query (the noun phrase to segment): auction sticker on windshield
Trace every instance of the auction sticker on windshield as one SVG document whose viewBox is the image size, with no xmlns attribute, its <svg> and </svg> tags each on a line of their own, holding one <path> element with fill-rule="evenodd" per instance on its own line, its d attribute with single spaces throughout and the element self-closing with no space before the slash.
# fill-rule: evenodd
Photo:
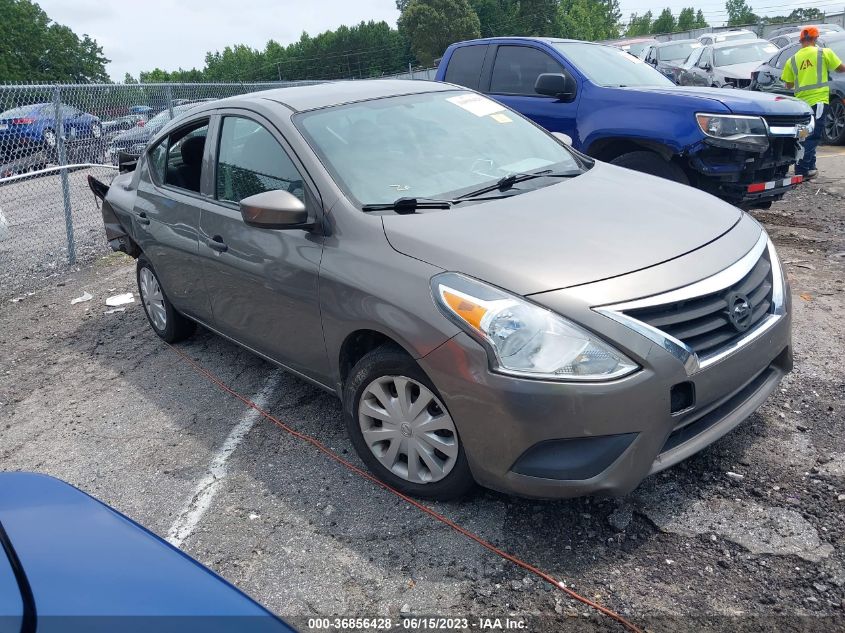
<svg viewBox="0 0 845 633">
<path fill-rule="evenodd" d="M 489 115 L 506 110 L 501 104 L 476 94 L 464 94 L 446 99 L 450 102 L 480 117 Z"/>
</svg>

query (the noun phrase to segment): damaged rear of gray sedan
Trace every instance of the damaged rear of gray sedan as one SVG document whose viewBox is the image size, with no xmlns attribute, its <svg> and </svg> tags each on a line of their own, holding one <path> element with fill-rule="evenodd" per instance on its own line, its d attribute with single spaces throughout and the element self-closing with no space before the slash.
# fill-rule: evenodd
<svg viewBox="0 0 845 633">
<path fill-rule="evenodd" d="M 775 249 L 760 225 L 740 210 L 698 190 L 589 159 L 513 111 L 474 92 L 430 82 L 364 81 L 280 89 L 204 104 L 167 126 L 150 144 L 133 169 L 99 190 L 110 245 L 137 258 L 141 299 L 155 332 L 170 343 L 187 337 L 197 322 L 342 398 L 345 426 L 360 457 L 379 478 L 405 493 L 434 499 L 459 497 L 477 484 L 514 494 L 541 497 L 628 493 L 646 476 L 682 460 L 733 429 L 763 403 L 792 365 L 788 288 Z"/>
</svg>

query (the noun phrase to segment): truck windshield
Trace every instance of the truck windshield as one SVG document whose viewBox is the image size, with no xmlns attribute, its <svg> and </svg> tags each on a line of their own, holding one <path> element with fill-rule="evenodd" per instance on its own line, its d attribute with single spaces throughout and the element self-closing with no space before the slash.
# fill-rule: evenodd
<svg viewBox="0 0 845 633">
<path fill-rule="evenodd" d="M 564 56 L 571 63 L 593 83 L 600 86 L 612 87 L 674 86 L 672 82 L 656 69 L 637 58 L 614 47 L 578 42 L 560 42 L 553 44 Z"/>
<path fill-rule="evenodd" d="M 419 198 L 440 198 L 457 196 L 496 182 L 506 176 L 546 170 L 557 172 L 577 171 L 583 166 L 566 147 L 549 134 L 502 105 L 476 93 L 450 90 L 383 98 L 325 108 L 297 115 L 293 120 L 342 190 L 358 205 L 391 203 L 400 197 Z M 525 187 L 532 188 L 552 184 L 556 180 L 537 178 L 526 182 Z"/>
</svg>

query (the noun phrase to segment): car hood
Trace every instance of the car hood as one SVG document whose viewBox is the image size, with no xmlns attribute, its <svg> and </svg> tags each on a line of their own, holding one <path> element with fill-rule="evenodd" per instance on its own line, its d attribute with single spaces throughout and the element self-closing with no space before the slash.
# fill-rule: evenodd
<svg viewBox="0 0 845 633">
<path fill-rule="evenodd" d="M 78 631 L 86 628 L 77 618 L 89 618 L 99 626 L 87 628 L 103 630 L 96 617 L 175 616 L 209 617 L 230 616 L 233 626 L 245 618 L 257 619 L 260 626 L 255 630 L 289 633 L 293 630 L 247 596 L 188 556 L 114 510 L 68 484 L 47 476 L 28 473 L 0 473 L 0 522 L 31 588 L 38 619 L 49 618 L 47 630 L 63 630 L 56 618 L 75 618 L 73 630 Z M 112 630 L 136 630 L 113 621 Z M 15 615 L 0 612 L 0 623 L 6 617 Z M 187 625 L 182 630 L 197 630 L 201 628 Z"/>
<path fill-rule="evenodd" d="M 637 89 L 655 94 L 662 94 L 697 99 L 702 101 L 719 102 L 731 112 L 737 114 L 774 115 L 801 115 L 810 112 L 809 106 L 797 99 L 781 95 L 775 95 L 747 90 L 738 90 L 718 88 L 709 88 L 686 86 L 662 86 Z M 702 107 L 706 107 L 706 103 L 702 103 Z"/>
<path fill-rule="evenodd" d="M 758 68 L 761 63 L 760 61 L 754 61 L 750 62 L 721 66 L 715 69 L 716 74 L 729 78 L 744 79 L 749 79 L 752 72 Z"/>
<path fill-rule="evenodd" d="M 680 256 L 713 241 L 731 229 L 743 215 L 740 210 L 694 188 L 599 162 L 584 175 L 505 199 L 410 215 L 384 215 L 383 222 L 387 239 L 395 250 L 449 271 L 461 272 L 523 295 L 584 284 L 644 269 Z"/>
</svg>

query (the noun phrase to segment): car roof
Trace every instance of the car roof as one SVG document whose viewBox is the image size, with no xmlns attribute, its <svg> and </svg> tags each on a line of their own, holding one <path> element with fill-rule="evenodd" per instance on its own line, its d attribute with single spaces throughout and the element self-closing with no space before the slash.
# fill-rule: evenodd
<svg viewBox="0 0 845 633">
<path fill-rule="evenodd" d="M 742 46 L 763 43 L 769 45 L 772 43 L 767 40 L 759 39 L 754 40 L 748 39 L 750 40 L 731 40 L 719 42 L 715 42 L 710 45 L 712 48 L 717 49 Z"/>
<path fill-rule="evenodd" d="M 210 108 L 215 108 L 238 104 L 244 101 L 271 101 L 281 104 L 294 111 L 299 112 L 355 102 L 403 95 L 463 89 L 448 83 L 419 80 L 372 79 L 366 80 L 336 81 L 307 85 L 290 86 L 240 95 L 213 102 Z M 206 109 L 203 104 L 197 104 L 197 112 Z"/>
<path fill-rule="evenodd" d="M 685 43 L 699 43 L 699 39 L 679 39 L 677 40 L 672 40 L 661 42 L 657 42 L 659 43 L 652 45 L 657 48 L 661 48 L 665 46 L 676 44 Z"/>
</svg>

